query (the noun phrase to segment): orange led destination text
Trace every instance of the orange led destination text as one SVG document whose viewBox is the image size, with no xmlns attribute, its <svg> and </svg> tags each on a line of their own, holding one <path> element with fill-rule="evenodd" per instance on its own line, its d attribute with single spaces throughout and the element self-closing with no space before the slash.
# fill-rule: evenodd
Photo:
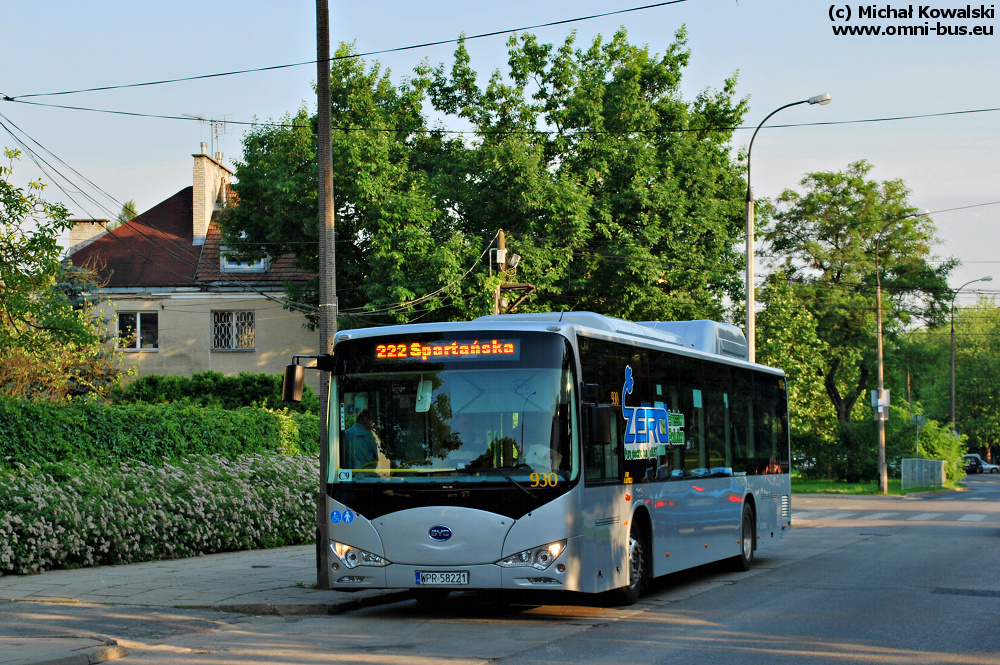
<svg viewBox="0 0 1000 665">
<path fill-rule="evenodd" d="M 390 344 L 380 344 L 376 346 L 376 359 L 396 359 L 409 358 L 425 360 L 432 358 L 450 357 L 463 358 L 503 356 L 511 356 L 517 353 L 516 345 L 511 342 L 497 340 L 481 343 L 477 340 L 470 343 L 453 341 L 447 344 L 423 344 L 418 342 Z"/>
</svg>

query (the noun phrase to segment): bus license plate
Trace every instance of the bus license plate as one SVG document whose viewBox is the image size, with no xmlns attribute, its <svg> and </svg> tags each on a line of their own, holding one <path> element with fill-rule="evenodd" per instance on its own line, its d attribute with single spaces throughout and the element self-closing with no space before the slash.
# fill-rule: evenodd
<svg viewBox="0 0 1000 665">
<path fill-rule="evenodd" d="M 447 586 L 464 585 L 468 585 L 468 571 L 452 571 L 438 572 L 416 571 L 416 584 L 421 585 Z"/>
</svg>

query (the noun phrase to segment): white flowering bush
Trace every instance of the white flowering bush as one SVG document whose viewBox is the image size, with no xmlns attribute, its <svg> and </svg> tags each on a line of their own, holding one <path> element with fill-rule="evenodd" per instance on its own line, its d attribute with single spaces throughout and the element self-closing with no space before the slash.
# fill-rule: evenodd
<svg viewBox="0 0 1000 665">
<path fill-rule="evenodd" d="M 314 456 L 260 453 L 231 459 L 218 455 L 192 456 L 154 466 L 134 460 L 111 464 L 75 461 L 41 467 L 0 470 L 0 574 L 42 572 L 46 569 L 129 563 L 219 552 L 299 544 L 314 540 L 318 461 Z"/>
</svg>

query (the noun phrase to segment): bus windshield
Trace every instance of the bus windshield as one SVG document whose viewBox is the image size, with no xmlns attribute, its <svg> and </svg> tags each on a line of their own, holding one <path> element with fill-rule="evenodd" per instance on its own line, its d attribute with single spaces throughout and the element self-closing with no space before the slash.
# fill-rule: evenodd
<svg viewBox="0 0 1000 665">
<path fill-rule="evenodd" d="M 531 335 L 521 332 L 515 340 L 489 340 L 494 357 L 459 353 L 480 341 L 439 337 L 415 339 L 365 339 L 339 344 L 333 390 L 331 422 L 337 422 L 332 449 L 331 483 L 512 483 L 529 487 L 552 486 L 576 478 L 579 468 L 576 415 L 573 405 L 574 384 L 569 347 L 563 338 L 552 335 Z M 454 355 L 433 355 L 441 349 L 449 349 Z M 385 357 L 387 347 L 395 357 Z"/>
</svg>

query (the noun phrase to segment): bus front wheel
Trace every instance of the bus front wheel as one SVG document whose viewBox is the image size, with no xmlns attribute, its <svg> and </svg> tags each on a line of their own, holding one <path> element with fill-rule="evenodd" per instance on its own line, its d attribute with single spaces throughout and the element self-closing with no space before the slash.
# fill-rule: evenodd
<svg viewBox="0 0 1000 665">
<path fill-rule="evenodd" d="M 733 568 L 737 571 L 747 571 L 751 569 L 754 560 L 755 538 L 755 527 L 753 511 L 749 505 L 744 504 L 742 513 L 740 547 L 740 553 L 732 559 Z"/>
<path fill-rule="evenodd" d="M 618 604 L 623 605 L 630 605 L 636 602 L 645 588 L 648 576 L 647 557 L 647 541 L 645 533 L 641 527 L 633 522 L 630 532 L 628 547 L 628 584 L 617 590 Z"/>
</svg>

